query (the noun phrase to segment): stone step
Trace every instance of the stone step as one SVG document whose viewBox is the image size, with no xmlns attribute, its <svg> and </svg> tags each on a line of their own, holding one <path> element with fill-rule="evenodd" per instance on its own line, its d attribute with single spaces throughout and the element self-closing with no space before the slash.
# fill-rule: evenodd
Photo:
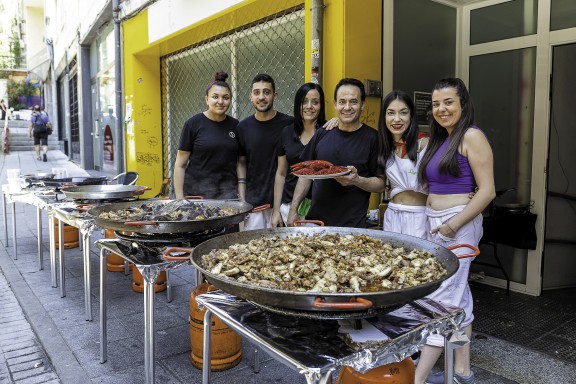
<svg viewBox="0 0 576 384">
<path fill-rule="evenodd" d="M 18 129 L 23 128 L 28 129 L 29 125 L 29 121 L 25 120 L 9 120 L 8 125 L 10 129 Z M 0 120 L 0 127 L 4 127 L 4 120 Z"/>
<path fill-rule="evenodd" d="M 35 147 L 32 145 L 28 146 L 10 146 L 10 151 L 13 152 L 33 151 L 35 151 Z M 57 144 L 55 145 L 50 144 L 48 147 L 49 150 L 58 150 L 62 151 L 63 147 Z"/>
<path fill-rule="evenodd" d="M 10 129 L 9 137 L 9 141 L 10 151 L 34 151 L 35 149 L 33 141 L 28 134 L 28 128 L 23 129 Z M 57 135 L 48 135 L 48 150 L 63 150 L 63 142 L 58 139 Z"/>
<path fill-rule="evenodd" d="M 21 143 L 32 142 L 34 138 L 31 138 L 27 135 L 9 135 L 9 142 L 11 143 L 15 143 L 19 142 Z M 49 135 L 48 138 L 48 142 L 55 142 L 59 141 L 57 137 L 54 135 Z"/>
</svg>

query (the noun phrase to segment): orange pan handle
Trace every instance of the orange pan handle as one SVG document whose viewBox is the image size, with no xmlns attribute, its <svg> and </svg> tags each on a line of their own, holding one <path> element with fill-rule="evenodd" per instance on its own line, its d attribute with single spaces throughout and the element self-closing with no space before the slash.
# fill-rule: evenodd
<svg viewBox="0 0 576 384">
<path fill-rule="evenodd" d="M 159 225 L 158 221 L 142 221 L 138 222 L 125 222 L 124 225 L 137 227 L 140 228 L 141 226 L 148 225 L 157 226 Z"/>
<path fill-rule="evenodd" d="M 270 208 L 270 204 L 265 204 L 258 207 L 252 209 L 251 213 L 254 213 L 258 212 L 263 211 Z"/>
<path fill-rule="evenodd" d="M 132 194 L 134 196 L 140 195 L 146 192 L 147 191 L 151 190 L 151 188 L 149 187 L 145 187 L 147 188 L 143 188 L 138 190 L 133 191 Z"/>
<path fill-rule="evenodd" d="M 205 198 L 202 196 L 184 196 L 184 199 L 196 199 L 201 200 Z"/>
<path fill-rule="evenodd" d="M 86 212 L 91 209 L 96 207 L 95 205 L 91 204 L 79 204 L 76 206 L 76 210 L 80 212 Z"/>
<path fill-rule="evenodd" d="M 459 244 L 448 247 L 447 249 L 452 251 L 453 250 L 459 248 L 468 248 L 474 251 L 472 252 L 474 253 L 460 255 L 456 255 L 458 259 L 469 258 L 478 256 L 480 254 L 480 250 L 476 247 L 469 244 Z"/>
<path fill-rule="evenodd" d="M 331 302 L 327 302 L 321 297 L 317 297 L 314 302 L 313 305 L 314 308 L 325 308 L 336 309 L 359 310 L 363 310 L 371 308 L 373 305 L 372 301 L 365 299 L 357 297 L 351 298 L 349 302 L 337 302 L 335 303 Z"/>
<path fill-rule="evenodd" d="M 302 224 L 306 224 L 310 223 L 311 224 L 315 224 L 318 226 L 325 226 L 325 224 L 323 221 L 319 220 L 294 220 L 293 225 L 296 226 L 302 226 Z"/>
<path fill-rule="evenodd" d="M 174 252 L 184 252 L 190 254 L 191 254 L 193 250 L 189 248 L 171 247 L 165 250 L 162 255 L 162 258 L 167 261 L 187 261 L 191 258 L 188 256 L 171 256 L 170 254 Z"/>
</svg>

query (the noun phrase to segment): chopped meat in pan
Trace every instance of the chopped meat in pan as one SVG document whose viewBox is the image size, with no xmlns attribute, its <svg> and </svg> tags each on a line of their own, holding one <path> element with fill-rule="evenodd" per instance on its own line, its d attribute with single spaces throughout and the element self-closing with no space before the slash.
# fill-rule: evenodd
<svg viewBox="0 0 576 384">
<path fill-rule="evenodd" d="M 386 243 L 366 235 L 317 234 L 312 236 L 298 235 L 282 238 L 276 236 L 262 237 L 243 244 L 236 244 L 224 249 L 216 249 L 201 257 L 203 267 L 214 274 L 243 283 L 276 289 L 305 292 L 338 293 L 375 292 L 406 288 L 438 280 L 447 274 L 446 270 L 432 253 L 415 249 L 409 250 Z"/>
</svg>

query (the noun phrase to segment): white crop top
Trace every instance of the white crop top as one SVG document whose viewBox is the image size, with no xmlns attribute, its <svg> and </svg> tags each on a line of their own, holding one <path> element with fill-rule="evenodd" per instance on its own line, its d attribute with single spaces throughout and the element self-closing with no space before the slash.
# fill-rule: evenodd
<svg viewBox="0 0 576 384">
<path fill-rule="evenodd" d="M 418 181 L 418 169 L 422 158 L 426 150 L 426 147 L 418 152 L 416 164 L 415 164 L 408 158 L 405 159 L 401 158 L 395 154 L 387 161 L 386 168 L 386 176 L 390 183 L 391 188 L 390 199 L 399 193 L 408 190 L 428 194 L 428 185 L 425 183 L 424 185 L 420 185 Z"/>
</svg>

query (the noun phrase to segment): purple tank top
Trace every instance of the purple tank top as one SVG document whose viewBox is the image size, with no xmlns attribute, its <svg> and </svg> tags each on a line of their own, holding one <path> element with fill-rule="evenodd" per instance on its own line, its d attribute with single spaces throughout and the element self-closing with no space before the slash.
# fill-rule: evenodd
<svg viewBox="0 0 576 384">
<path fill-rule="evenodd" d="M 445 173 L 440 173 L 439 168 L 439 162 L 447 150 L 449 138 L 447 138 L 432 157 L 428 163 L 425 170 L 429 188 L 429 193 L 442 195 L 451 194 L 460 194 L 472 192 L 476 186 L 475 180 L 467 158 L 456 151 L 458 165 L 460 172 L 460 176 L 455 176 Z"/>
</svg>

